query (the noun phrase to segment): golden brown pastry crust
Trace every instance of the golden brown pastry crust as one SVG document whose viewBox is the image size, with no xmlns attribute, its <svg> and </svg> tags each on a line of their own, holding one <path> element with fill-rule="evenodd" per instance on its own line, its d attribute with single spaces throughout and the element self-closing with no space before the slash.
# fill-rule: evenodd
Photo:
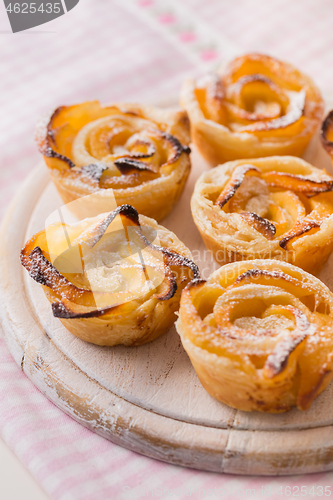
<svg viewBox="0 0 333 500">
<path fill-rule="evenodd" d="M 262 258 L 273 258 L 287 261 L 315 274 L 320 271 L 333 249 L 333 177 L 325 171 L 317 169 L 305 161 L 295 157 L 270 157 L 261 159 L 241 160 L 226 163 L 202 174 L 196 183 L 191 202 L 191 208 L 194 221 L 208 249 L 212 251 L 215 259 L 221 265 L 229 262 Z"/>
<path fill-rule="evenodd" d="M 32 278 L 42 285 L 45 293 L 52 306 L 54 316 L 59 318 L 67 329 L 79 338 L 95 344 L 109 346 L 120 344 L 131 346 L 144 344 L 153 340 L 168 330 L 175 320 L 175 313 L 178 309 L 182 289 L 191 279 L 199 276 L 198 268 L 192 260 L 191 253 L 179 239 L 170 231 L 160 226 L 153 220 L 144 216 L 138 217 L 137 211 L 129 205 L 123 205 L 110 213 L 87 219 L 70 226 L 59 222 L 49 226 L 32 237 L 26 244 L 21 253 L 21 262 Z"/>
<path fill-rule="evenodd" d="M 333 163 L 333 110 L 331 110 L 327 115 L 324 121 L 323 122 L 321 129 L 321 141 L 324 148 L 329 155 L 330 155 L 332 163 Z"/>
<path fill-rule="evenodd" d="M 134 104 L 120 104 L 112 106 L 102 106 L 96 101 L 70 106 L 63 106 L 56 109 L 51 116 L 40 123 L 37 129 L 36 138 L 39 149 L 43 155 L 53 180 L 64 202 L 67 203 L 93 193 L 95 197 L 74 207 L 79 218 L 89 217 L 114 209 L 114 198 L 118 206 L 127 203 L 133 205 L 141 214 L 160 220 L 168 214 L 176 203 L 183 189 L 190 170 L 189 147 L 189 122 L 185 112 L 168 110 Z"/>
<path fill-rule="evenodd" d="M 224 72 L 223 68 L 214 75 L 210 75 L 198 81 L 189 80 L 185 82 L 181 94 L 181 104 L 190 117 L 192 139 L 203 156 L 213 165 L 240 158 L 250 158 L 277 155 L 290 155 L 301 156 L 318 127 L 322 118 L 323 110 L 323 102 L 320 92 L 311 79 L 288 64 L 265 55 L 257 54 L 248 54 L 231 62 Z"/>
<path fill-rule="evenodd" d="M 179 316 L 176 327 L 185 348 L 204 388 L 215 398 L 232 407 L 245 411 L 255 410 L 276 413 L 288 410 L 295 406 L 302 410 L 309 410 L 315 397 L 323 391 L 332 379 L 333 349 L 333 295 L 321 281 L 297 267 L 274 260 L 255 260 L 233 263 L 222 267 L 211 275 L 207 281 L 198 280 L 189 284 L 182 294 Z"/>
</svg>

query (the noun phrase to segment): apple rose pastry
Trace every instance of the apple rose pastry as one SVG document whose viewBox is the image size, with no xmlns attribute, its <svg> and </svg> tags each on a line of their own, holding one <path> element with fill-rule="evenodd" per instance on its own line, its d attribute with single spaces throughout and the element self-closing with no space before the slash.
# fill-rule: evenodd
<svg viewBox="0 0 333 500">
<path fill-rule="evenodd" d="M 319 91 L 310 78 L 300 72 L 290 65 L 268 56 L 257 54 L 248 54 L 233 61 L 224 71 L 220 71 L 215 75 L 209 75 L 196 81 L 189 80 L 185 82 L 181 95 L 181 104 L 190 117 L 192 138 L 202 155 L 213 165 L 240 158 L 248 158 L 277 155 L 290 155 L 301 156 L 318 127 L 322 118 L 323 110 L 323 101 Z"/>
<path fill-rule="evenodd" d="M 309 410 L 315 397 L 327 387 L 332 378 L 333 356 L 333 295 L 321 281 L 299 268 L 287 263 L 274 260 L 255 260 L 228 264 L 212 274 L 207 281 L 192 281 L 185 289 L 182 294 L 179 316 L 176 326 L 184 347 L 204 388 L 215 398 L 232 407 L 246 411 L 256 410 L 275 413 L 286 411 L 295 406 L 302 410 Z"/>
<path fill-rule="evenodd" d="M 38 126 L 36 138 L 40 150 L 50 171 L 52 178 L 65 204 L 92 193 L 97 195 L 76 206 L 76 210 L 80 207 L 81 212 L 76 214 L 81 218 L 96 215 L 113 209 L 115 199 L 118 206 L 128 203 L 136 207 L 139 213 L 160 220 L 169 213 L 177 201 L 183 189 L 190 170 L 189 147 L 189 122 L 185 111 L 170 111 L 144 106 L 124 104 L 104 107 L 97 102 L 88 102 L 78 105 L 61 107 L 55 110 L 49 118 Z"/>
<path fill-rule="evenodd" d="M 315 274 L 322 268 L 333 249 L 333 177 L 324 170 L 319 170 L 297 157 L 269 157 L 260 159 L 242 160 L 226 163 L 201 175 L 196 184 L 191 203 L 191 208 L 194 220 L 208 249 L 212 251 L 215 259 L 220 264 L 241 260 L 249 260 L 259 258 L 274 258 L 284 260 Z"/>
<path fill-rule="evenodd" d="M 330 156 L 333 164 L 333 110 L 331 110 L 326 117 L 322 125 L 321 132 L 321 140 L 324 148 Z"/>
<path fill-rule="evenodd" d="M 52 224 L 32 237 L 26 244 L 21 253 L 21 262 L 32 278 L 42 285 L 46 296 L 52 305 L 53 315 L 58 318 L 70 332 L 84 340 L 99 345 L 112 346 L 118 344 L 131 345 L 140 345 L 153 340 L 168 330 L 175 320 L 175 313 L 178 309 L 182 289 L 191 279 L 199 276 L 198 268 L 191 259 L 191 253 L 172 232 L 158 225 L 154 220 L 138 214 L 134 208 L 128 205 L 124 205 L 108 214 L 102 214 L 94 218 L 86 219 L 73 225 L 58 223 Z"/>
</svg>

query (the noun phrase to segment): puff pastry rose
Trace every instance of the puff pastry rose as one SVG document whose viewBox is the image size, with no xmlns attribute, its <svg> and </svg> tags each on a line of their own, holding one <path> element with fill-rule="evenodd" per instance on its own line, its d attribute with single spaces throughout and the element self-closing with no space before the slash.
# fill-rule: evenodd
<svg viewBox="0 0 333 500">
<path fill-rule="evenodd" d="M 32 278 L 42 285 L 47 298 L 51 303 L 54 316 L 59 318 L 70 332 L 84 340 L 99 345 L 112 346 L 117 344 L 132 345 L 140 345 L 155 339 L 170 328 L 175 320 L 175 313 L 178 309 L 182 289 L 191 279 L 199 276 L 198 268 L 191 259 L 191 253 L 172 232 L 158 225 L 154 220 L 138 214 L 134 208 L 128 205 L 124 205 L 108 214 L 104 214 L 70 225 L 58 222 L 49 226 L 32 237 L 26 244 L 21 253 L 21 262 Z"/>
<path fill-rule="evenodd" d="M 326 117 L 322 125 L 321 132 L 321 141 L 323 145 L 324 148 L 330 156 L 333 164 L 333 110 L 331 110 Z"/>
<path fill-rule="evenodd" d="M 192 138 L 202 155 L 213 165 L 240 158 L 247 158 L 277 155 L 290 155 L 301 156 L 319 126 L 323 112 L 323 101 L 319 91 L 311 79 L 290 65 L 265 55 L 249 54 L 232 61 L 224 72 L 221 68 L 216 75 L 209 75 L 197 81 L 188 80 L 184 84 L 181 95 L 181 104 L 190 117 Z"/>
<path fill-rule="evenodd" d="M 95 197 L 85 199 L 83 204 L 75 205 L 77 211 L 80 206 L 79 218 L 94 216 L 102 212 L 110 211 L 113 207 L 115 198 L 118 206 L 127 203 L 133 205 L 142 214 L 160 220 L 169 213 L 177 201 L 183 189 L 190 170 L 189 147 L 189 122 L 185 112 L 159 109 L 148 106 L 121 104 L 114 106 L 101 106 L 98 101 L 57 108 L 51 116 L 42 122 L 37 129 L 36 140 L 50 172 L 52 178 L 65 204 L 95 192 Z"/>
<path fill-rule="evenodd" d="M 194 220 L 208 249 L 212 251 L 217 262 L 221 264 L 241 260 L 249 260 L 259 258 L 276 258 L 292 263 L 312 273 L 317 273 L 322 268 L 333 249 L 333 177 L 324 170 L 319 170 L 300 158 L 286 156 L 234 161 L 225 163 L 201 175 L 196 184 L 191 203 L 191 208 Z"/>
<path fill-rule="evenodd" d="M 333 355 L 333 295 L 321 281 L 297 267 L 273 260 L 255 260 L 229 264 L 214 272 L 207 281 L 197 280 L 189 284 L 182 294 L 179 316 L 176 326 L 184 347 L 187 352 L 203 386 L 213 397 L 232 407 L 246 411 L 256 410 L 275 413 L 286 411 L 295 406 L 302 410 L 310 408 L 316 396 L 324 390 L 332 379 Z"/>
</svg>

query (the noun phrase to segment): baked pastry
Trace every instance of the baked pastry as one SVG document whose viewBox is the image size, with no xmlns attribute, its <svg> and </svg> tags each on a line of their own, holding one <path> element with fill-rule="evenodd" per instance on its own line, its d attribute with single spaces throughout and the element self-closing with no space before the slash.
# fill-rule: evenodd
<svg viewBox="0 0 333 500">
<path fill-rule="evenodd" d="M 311 79 L 290 65 L 265 55 L 249 54 L 235 59 L 225 70 L 221 69 L 215 74 L 207 76 L 196 81 L 191 80 L 185 81 L 181 94 L 181 105 L 188 113 L 190 119 L 192 138 L 202 155 L 213 165 L 236 159 L 280 155 L 290 155 L 301 156 L 320 124 L 323 112 L 323 101 L 320 92 Z"/>
<path fill-rule="evenodd" d="M 228 264 L 215 271 L 207 281 L 199 280 L 191 282 L 182 293 L 177 330 L 199 378 L 204 388 L 215 398 L 232 407 L 245 411 L 255 410 L 276 413 L 288 410 L 296 406 L 302 411 L 310 408 L 316 396 L 327 387 L 333 377 L 333 296 L 329 289 L 318 279 L 291 264 L 274 260 L 255 260 Z"/>
<path fill-rule="evenodd" d="M 21 262 L 32 278 L 42 285 L 46 296 L 52 305 L 53 312 L 70 332 L 84 340 L 99 345 L 112 346 L 118 344 L 131 345 L 140 345 L 153 340 L 168 330 L 175 320 L 175 313 L 178 309 L 182 289 L 191 279 L 199 276 L 198 268 L 191 259 L 191 253 L 179 239 L 170 231 L 157 224 L 154 220 L 138 214 L 134 208 L 128 205 L 124 205 L 111 212 L 70 225 L 58 222 L 49 226 L 32 237 L 26 244 L 21 253 Z"/>
<path fill-rule="evenodd" d="M 317 273 L 324 265 L 333 248 L 333 177 L 323 170 L 317 169 L 300 158 L 287 157 L 274 157 L 228 162 L 202 174 L 196 183 L 191 202 L 191 209 L 194 220 L 208 249 L 212 251 L 215 259 L 221 265 L 229 262 L 262 258 L 274 258 L 290 262 L 312 273 Z"/>
<path fill-rule="evenodd" d="M 40 151 L 43 155 L 53 180 L 64 202 L 68 203 L 84 196 L 94 194 L 94 196 L 75 206 L 76 214 L 79 218 L 94 216 L 113 209 L 115 199 L 118 206 L 127 203 L 132 205 L 142 214 L 159 220 L 168 215 L 180 196 L 190 171 L 189 122 L 185 112 L 159 109 L 148 106 L 125 104 L 103 107 L 96 101 L 70 106 L 63 106 L 55 110 L 47 119 L 42 121 L 37 128 L 36 139 Z"/>
<path fill-rule="evenodd" d="M 328 114 L 323 122 L 321 130 L 321 141 L 324 148 L 330 156 L 333 163 L 333 110 L 331 110 Z"/>
</svg>

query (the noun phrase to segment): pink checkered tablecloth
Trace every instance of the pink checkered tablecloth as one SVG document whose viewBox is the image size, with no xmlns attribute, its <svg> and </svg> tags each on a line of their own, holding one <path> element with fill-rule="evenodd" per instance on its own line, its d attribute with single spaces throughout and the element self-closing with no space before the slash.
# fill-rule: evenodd
<svg viewBox="0 0 333 500">
<path fill-rule="evenodd" d="M 103 102 L 122 100 L 137 101 L 165 100 L 177 95 L 182 80 L 189 75 L 198 74 L 238 54 L 251 51 L 265 52 L 290 62 L 313 78 L 326 95 L 333 85 L 333 0 L 187 0 L 81 0 L 75 9 L 54 21 L 29 31 L 12 35 L 2 1 L 0 7 L 0 55 L 1 59 L 0 98 L 0 153 L 1 159 L 0 182 L 0 211 L 2 216 L 19 184 L 40 159 L 33 140 L 36 119 L 48 109 L 59 105 L 97 98 Z M 266 498 L 279 499 L 289 495 L 286 486 L 315 486 L 317 494 L 322 486 L 333 485 L 333 473 L 283 478 L 242 477 L 201 472 L 170 465 L 144 457 L 110 443 L 82 427 L 59 410 L 40 393 L 17 367 L 0 336 L 0 431 L 2 437 L 53 500 L 96 500 L 155 497 L 192 498 Z"/>
</svg>

